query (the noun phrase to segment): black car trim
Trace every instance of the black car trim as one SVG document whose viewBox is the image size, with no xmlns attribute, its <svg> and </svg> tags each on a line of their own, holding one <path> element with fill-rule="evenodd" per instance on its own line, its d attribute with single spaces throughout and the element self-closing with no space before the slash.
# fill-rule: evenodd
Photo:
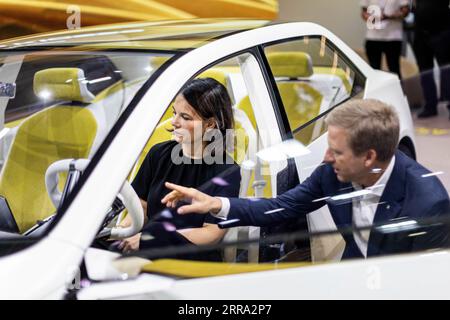
<svg viewBox="0 0 450 320">
<path fill-rule="evenodd" d="M 262 45 L 257 47 L 256 52 L 257 59 L 260 65 L 272 103 L 279 129 L 283 140 L 287 140 L 293 138 L 290 128 L 287 115 L 274 77 L 272 72 L 268 61 L 265 55 L 264 50 Z"/>
</svg>

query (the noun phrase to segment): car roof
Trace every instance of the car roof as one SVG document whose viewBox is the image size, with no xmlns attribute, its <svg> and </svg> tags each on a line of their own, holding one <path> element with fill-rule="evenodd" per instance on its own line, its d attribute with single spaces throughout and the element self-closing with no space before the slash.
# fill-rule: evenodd
<svg viewBox="0 0 450 320">
<path fill-rule="evenodd" d="M 186 51 L 196 48 L 222 37 L 239 32 L 264 26 L 271 23 L 267 20 L 208 19 L 191 19 L 187 20 L 172 20 L 148 22 L 140 22 L 124 23 L 82 28 L 77 30 L 66 30 L 39 34 L 0 41 L 0 50 L 17 50 L 30 48 L 81 47 L 91 47 L 97 49 L 130 49 L 143 50 L 148 49 L 174 51 Z"/>
</svg>

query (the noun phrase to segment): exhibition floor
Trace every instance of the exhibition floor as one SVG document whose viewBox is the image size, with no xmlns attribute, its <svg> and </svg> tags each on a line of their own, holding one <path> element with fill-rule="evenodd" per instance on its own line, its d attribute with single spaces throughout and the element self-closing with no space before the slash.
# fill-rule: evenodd
<svg viewBox="0 0 450 320">
<path fill-rule="evenodd" d="M 450 192 L 450 129 L 449 112 L 446 108 L 444 103 L 439 105 L 439 116 L 426 119 L 417 119 L 417 116 L 414 114 L 413 118 L 416 136 L 417 160 L 423 165 L 433 172 L 441 174 L 437 175 L 443 183 L 447 190 Z"/>
</svg>

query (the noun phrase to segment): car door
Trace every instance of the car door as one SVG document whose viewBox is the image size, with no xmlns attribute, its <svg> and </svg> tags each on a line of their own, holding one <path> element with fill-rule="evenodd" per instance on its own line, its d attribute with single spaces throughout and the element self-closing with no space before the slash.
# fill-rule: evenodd
<svg viewBox="0 0 450 320">
<path fill-rule="evenodd" d="M 300 183 L 304 181 L 322 161 L 327 147 L 327 130 L 324 120 L 327 113 L 345 101 L 363 96 L 365 84 L 365 76 L 355 64 L 330 40 L 324 36 L 313 35 L 301 37 L 270 43 L 264 45 L 264 53 L 273 81 L 273 89 L 279 96 L 279 104 L 280 112 L 284 114 L 286 119 L 285 128 L 285 135 L 292 138 L 307 148 L 310 152 L 294 159 Z M 311 237 L 311 252 L 313 261 L 330 260 L 339 260 L 345 246 L 344 240 L 340 235 L 336 234 L 331 236 Z M 325 207 L 307 215 L 308 225 L 310 233 L 328 230 L 335 230 L 336 226 L 327 208 Z"/>
</svg>

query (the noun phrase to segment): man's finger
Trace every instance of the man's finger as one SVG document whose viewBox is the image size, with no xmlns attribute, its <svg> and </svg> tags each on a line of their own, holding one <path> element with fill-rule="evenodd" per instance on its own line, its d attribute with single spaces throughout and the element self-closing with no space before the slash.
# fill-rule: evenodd
<svg viewBox="0 0 450 320">
<path fill-rule="evenodd" d="M 176 200 L 178 200 L 184 198 L 183 194 L 177 191 L 172 191 L 165 196 L 163 198 L 161 201 L 163 204 L 169 202 Z"/>
<path fill-rule="evenodd" d="M 198 205 L 194 204 L 189 204 L 191 205 L 185 205 L 180 207 L 177 211 L 180 214 L 186 214 L 199 212 L 201 211 Z"/>
<path fill-rule="evenodd" d="M 172 191 L 162 198 L 161 202 L 164 204 L 169 202 L 173 200 L 175 196 L 176 191 Z"/>
<path fill-rule="evenodd" d="M 177 202 L 175 201 L 168 201 L 166 205 L 166 207 L 173 208 L 175 207 Z"/>
<path fill-rule="evenodd" d="M 182 195 L 191 197 L 193 193 L 191 189 L 189 188 L 178 185 L 172 183 L 166 182 L 165 185 L 168 189 L 174 190 L 180 192 Z"/>
</svg>

